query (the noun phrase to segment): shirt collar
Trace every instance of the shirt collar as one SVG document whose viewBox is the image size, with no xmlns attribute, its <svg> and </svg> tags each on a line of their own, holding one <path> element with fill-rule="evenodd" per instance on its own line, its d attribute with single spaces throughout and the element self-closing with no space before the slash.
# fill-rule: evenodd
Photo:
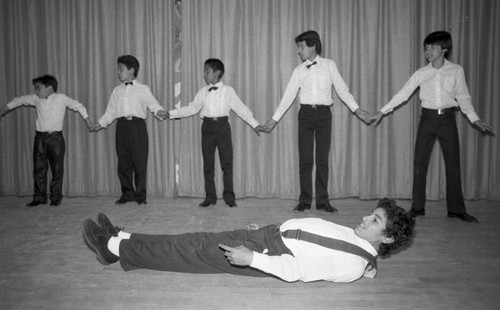
<svg viewBox="0 0 500 310">
<path fill-rule="evenodd" d="M 222 81 L 217 82 L 219 83 L 213 84 L 209 84 L 205 87 L 207 87 L 207 89 L 211 87 L 218 87 L 218 88 L 223 86 L 224 85 Z"/>
<path fill-rule="evenodd" d="M 321 58 L 318 54 L 313 61 L 311 61 L 308 59 L 307 58 L 304 62 L 305 65 L 309 65 L 314 62 L 316 61 L 319 64 Z"/>
<path fill-rule="evenodd" d="M 439 69 L 438 69 L 434 67 L 433 67 L 431 62 L 429 62 L 427 66 L 431 69 L 438 70 L 439 70 L 451 64 L 450 60 L 449 62 L 445 57 L 443 66 Z"/>
<path fill-rule="evenodd" d="M 129 82 L 133 83 L 132 86 L 134 86 L 138 84 L 137 79 L 133 79 L 135 80 L 124 82 L 123 81 L 122 85 L 125 85 L 125 83 L 131 83 Z"/>
<path fill-rule="evenodd" d="M 53 99 L 57 96 L 57 93 L 55 92 L 53 93 L 46 98 L 46 100 Z"/>
</svg>

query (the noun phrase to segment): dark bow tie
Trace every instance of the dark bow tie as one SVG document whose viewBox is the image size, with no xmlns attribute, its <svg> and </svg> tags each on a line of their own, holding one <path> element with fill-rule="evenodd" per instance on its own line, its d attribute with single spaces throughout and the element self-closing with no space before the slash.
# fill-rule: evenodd
<svg viewBox="0 0 500 310">
<path fill-rule="evenodd" d="M 133 82 L 126 82 L 124 83 L 126 87 L 128 85 L 133 85 Z"/>
<path fill-rule="evenodd" d="M 215 86 L 212 87 L 211 86 L 208 90 L 209 92 L 213 90 L 217 90 L 219 88 Z"/>
<path fill-rule="evenodd" d="M 307 69 L 308 69 L 312 66 L 317 64 L 317 61 L 313 61 L 315 62 L 310 63 L 312 64 L 306 65 Z"/>
</svg>

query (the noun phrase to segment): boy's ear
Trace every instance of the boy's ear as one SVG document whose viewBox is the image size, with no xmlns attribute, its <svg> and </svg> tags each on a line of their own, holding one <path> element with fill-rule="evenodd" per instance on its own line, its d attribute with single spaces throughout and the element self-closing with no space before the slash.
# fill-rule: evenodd
<svg viewBox="0 0 500 310">
<path fill-rule="evenodd" d="M 221 70 L 216 70 L 215 72 L 218 78 L 220 79 L 222 75 Z"/>
<path fill-rule="evenodd" d="M 382 241 L 382 243 L 389 244 L 394 242 L 394 238 L 392 237 L 384 237 Z"/>
</svg>

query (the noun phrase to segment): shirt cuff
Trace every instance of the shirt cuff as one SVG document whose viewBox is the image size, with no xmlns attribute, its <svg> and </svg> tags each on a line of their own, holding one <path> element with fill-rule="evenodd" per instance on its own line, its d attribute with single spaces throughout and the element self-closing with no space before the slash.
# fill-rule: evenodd
<svg viewBox="0 0 500 310">
<path fill-rule="evenodd" d="M 470 122 L 473 123 L 478 120 L 480 119 L 478 115 L 474 112 L 472 112 L 466 115 Z"/>
<path fill-rule="evenodd" d="M 265 254 L 259 253 L 254 251 L 253 254 L 253 259 L 251 264 L 249 266 L 260 270 L 265 272 L 266 271 L 265 269 L 269 264 L 269 256 Z"/>
</svg>

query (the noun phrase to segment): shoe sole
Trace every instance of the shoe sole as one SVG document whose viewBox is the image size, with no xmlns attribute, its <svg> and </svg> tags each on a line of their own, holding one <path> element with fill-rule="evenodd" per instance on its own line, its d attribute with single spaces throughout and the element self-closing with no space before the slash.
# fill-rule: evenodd
<svg viewBox="0 0 500 310">
<path fill-rule="evenodd" d="M 88 219 L 84 221 L 84 238 L 87 244 L 91 246 L 96 254 L 96 259 L 103 265 L 110 265 L 110 263 L 105 260 L 97 245 L 98 243 L 93 234 L 90 227 L 93 221 L 92 219 Z"/>
</svg>

